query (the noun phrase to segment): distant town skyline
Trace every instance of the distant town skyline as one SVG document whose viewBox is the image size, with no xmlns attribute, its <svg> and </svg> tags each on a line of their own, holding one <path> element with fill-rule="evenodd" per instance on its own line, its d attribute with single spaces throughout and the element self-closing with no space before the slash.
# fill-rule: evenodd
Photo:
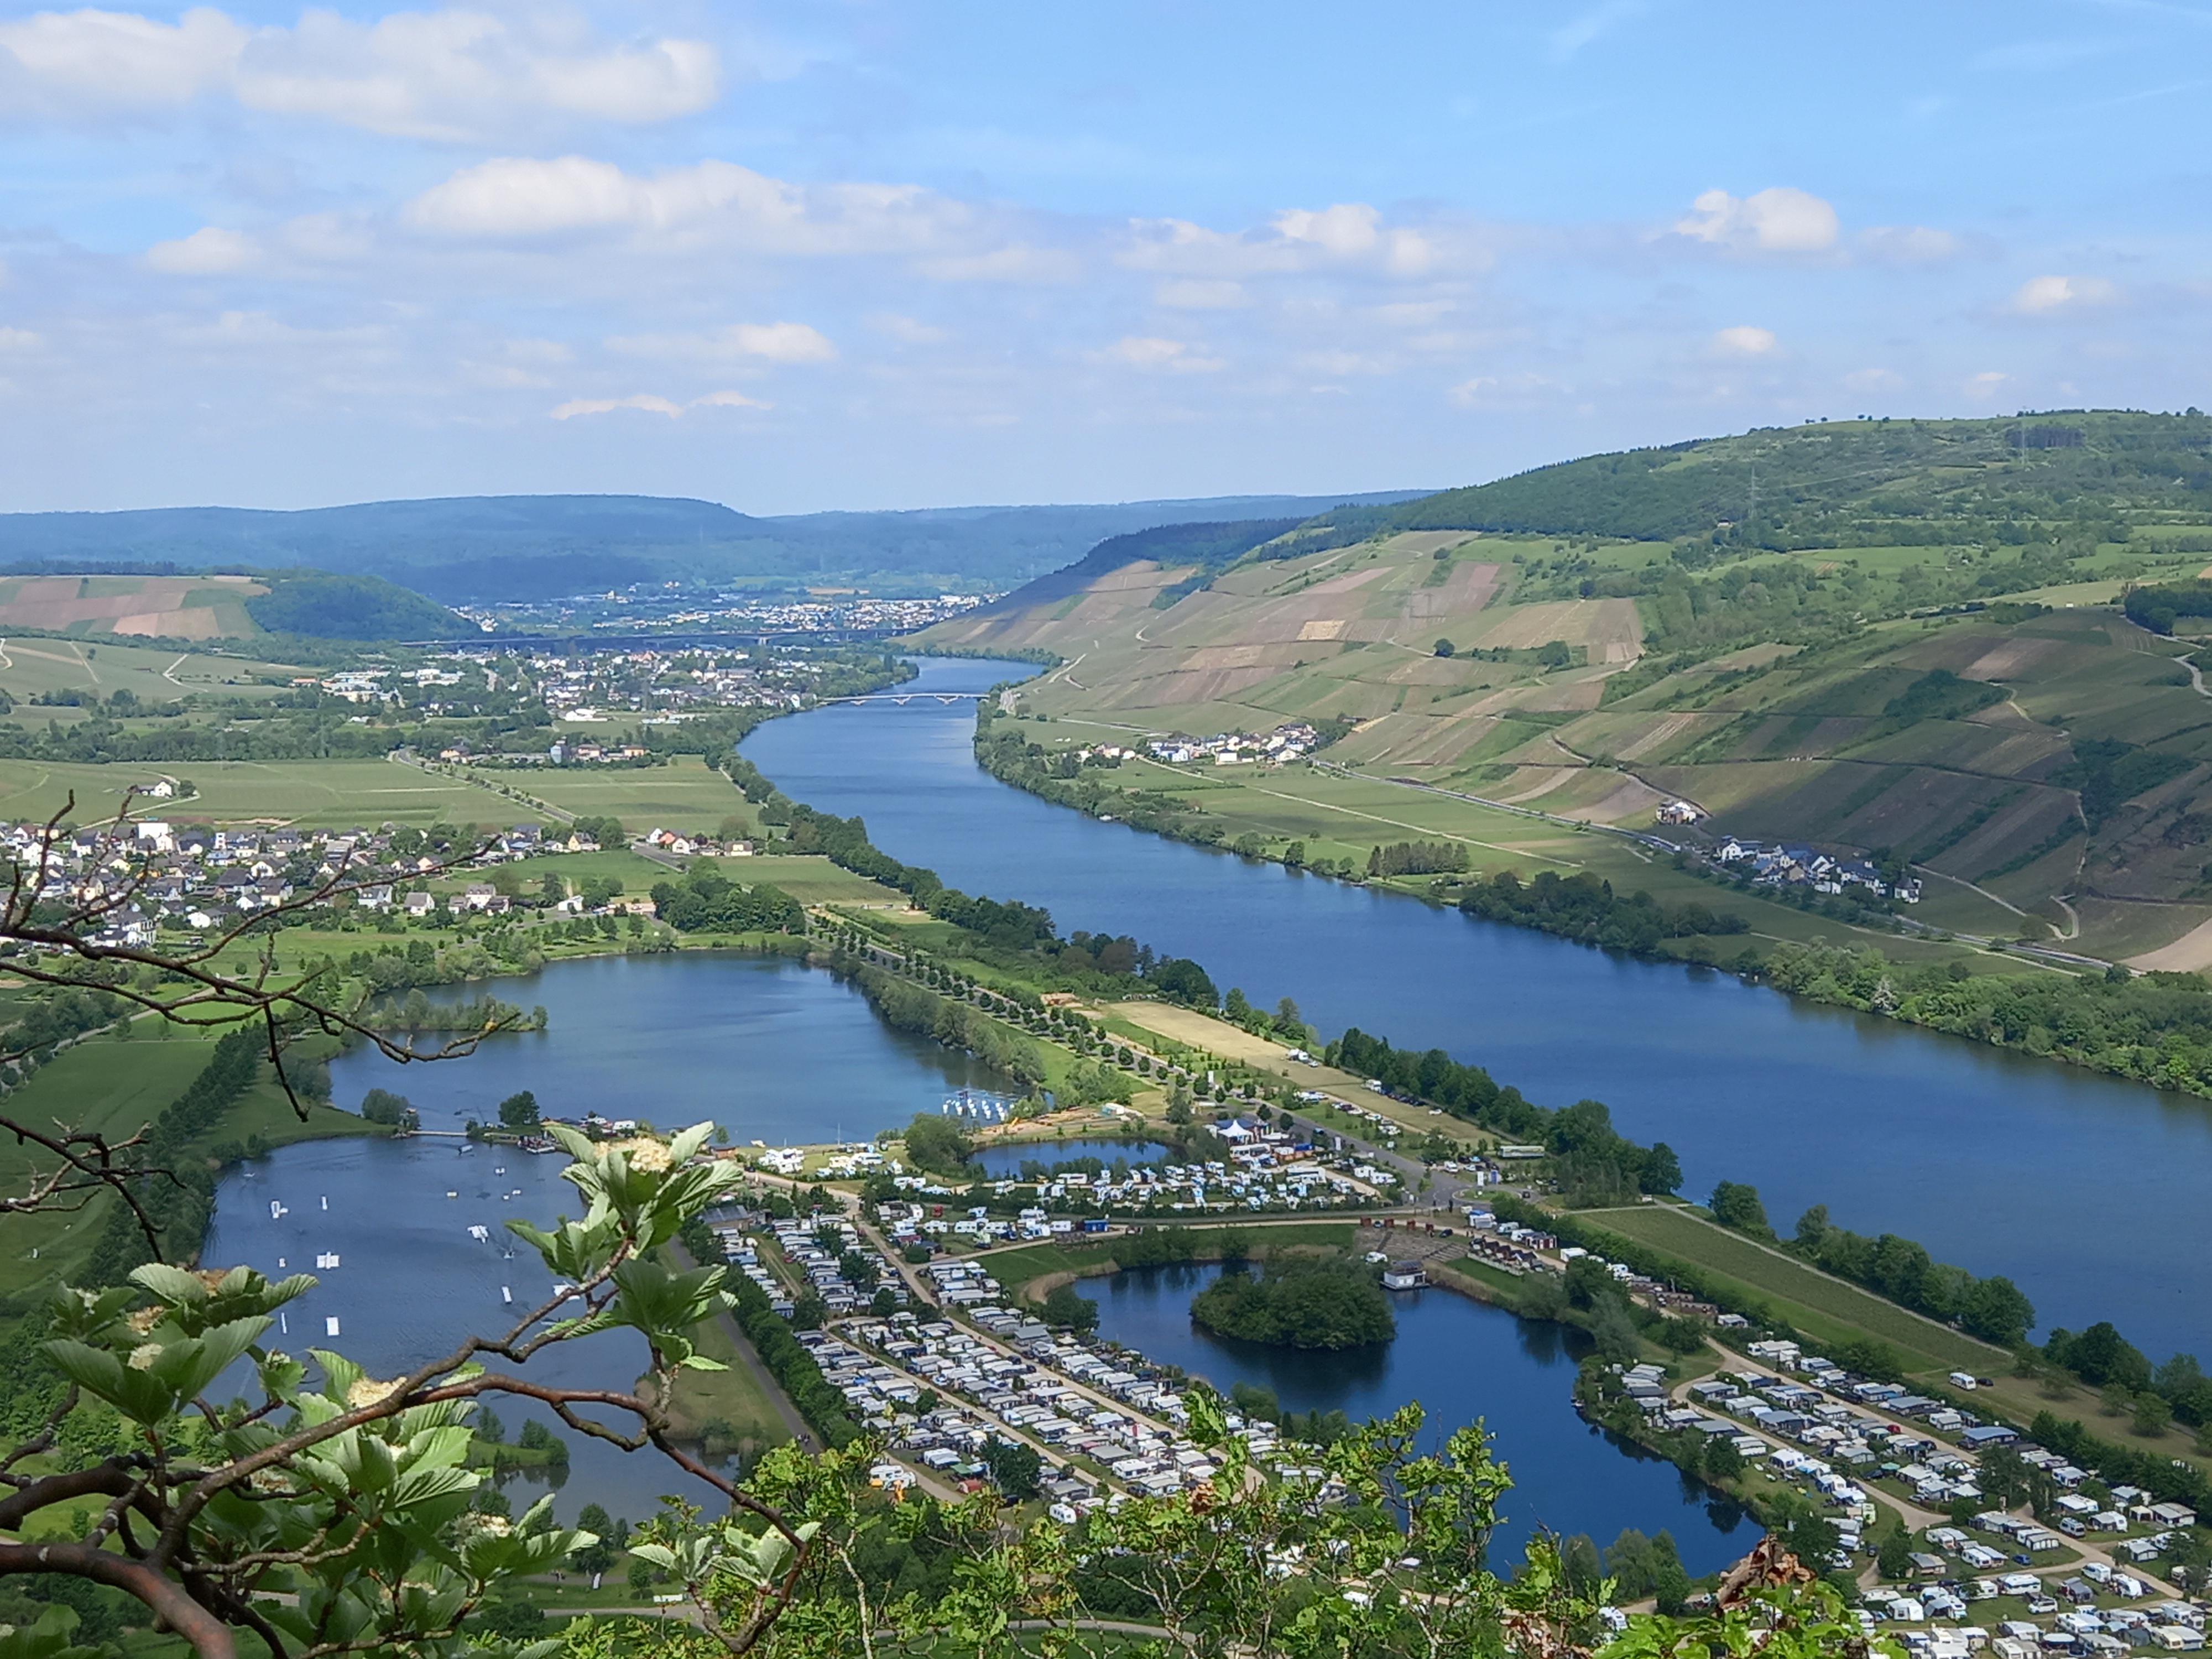
<svg viewBox="0 0 2212 1659">
<path fill-rule="evenodd" d="M 396 496 L 573 491 L 700 495 L 749 513 L 1446 487 L 1585 453 L 1826 417 L 2207 404 L 2209 169 L 2200 137 L 2212 7 L 2130 0 L 1801 10 L 1624 0 L 1556 6 L 789 3 L 512 3 L 465 9 L 319 10 L 274 3 L 60 11 L 0 3 L 0 512 L 211 503 L 290 507 Z"/>
</svg>

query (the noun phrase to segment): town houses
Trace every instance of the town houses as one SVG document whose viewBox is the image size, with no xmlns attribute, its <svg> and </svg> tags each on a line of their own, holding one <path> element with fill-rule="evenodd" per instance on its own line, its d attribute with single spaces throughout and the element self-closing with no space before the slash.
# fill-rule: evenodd
<svg viewBox="0 0 2212 1659">
<path fill-rule="evenodd" d="M 1246 732 L 1221 733 L 1205 738 L 1177 736 L 1147 740 L 1146 750 L 1154 759 L 1170 764 L 1209 763 L 1219 766 L 1249 763 L 1281 764 L 1310 754 L 1320 745 L 1320 733 L 1311 724 L 1301 721 L 1284 724 L 1262 735 Z"/>
<path fill-rule="evenodd" d="M 1918 903 L 1922 895 L 1922 881 L 1910 875 L 1893 884 L 1873 863 L 1866 860 L 1838 857 L 1802 844 L 1765 843 L 1731 836 L 1721 839 L 1711 855 L 1722 864 L 1738 871 L 1748 871 L 1754 883 L 1784 888 L 1808 887 L 1819 893 L 1840 896 L 1851 887 L 1862 887 L 1879 898 L 1893 896 L 1907 903 Z"/>
</svg>

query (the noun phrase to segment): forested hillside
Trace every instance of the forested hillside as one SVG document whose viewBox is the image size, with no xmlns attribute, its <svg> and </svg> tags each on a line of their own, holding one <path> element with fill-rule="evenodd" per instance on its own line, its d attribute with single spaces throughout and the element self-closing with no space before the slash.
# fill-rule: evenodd
<svg viewBox="0 0 2212 1659">
<path fill-rule="evenodd" d="M 1461 528 L 1665 540 L 1702 537 L 1717 546 L 1791 551 L 1821 547 L 2087 545 L 2119 540 L 2166 520 L 2199 531 L 2195 551 L 2212 551 L 2202 524 L 2212 512 L 2212 419 L 2192 411 L 2179 416 L 2129 412 L 2073 411 L 1976 421 L 1889 420 L 1820 423 L 1577 459 L 1477 487 L 1444 491 L 1380 515 L 1392 529 Z"/>
</svg>

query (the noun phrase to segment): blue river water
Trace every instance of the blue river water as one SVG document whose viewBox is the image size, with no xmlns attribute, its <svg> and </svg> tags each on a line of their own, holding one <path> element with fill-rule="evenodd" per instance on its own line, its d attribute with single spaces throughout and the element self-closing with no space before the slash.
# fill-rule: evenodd
<svg viewBox="0 0 2212 1659">
<path fill-rule="evenodd" d="M 1602 1547 L 1630 1524 L 1649 1534 L 1670 1529 L 1690 1573 L 1708 1572 L 1742 1553 L 1758 1531 L 1734 1503 L 1682 1478 L 1674 1467 L 1582 1420 L 1571 1402 L 1576 1365 L 1588 1351 L 1588 1338 L 1577 1328 L 1528 1320 L 1438 1287 L 1391 1293 L 1399 1330 L 1393 1342 L 1340 1353 L 1303 1352 L 1218 1336 L 1189 1320 L 1189 1300 L 1223 1271 L 1215 1264 L 1142 1268 L 1082 1281 L 1077 1288 L 1100 1305 L 1099 1334 L 1205 1378 L 1223 1392 L 1240 1381 L 1271 1389 L 1285 1411 L 1342 1411 L 1355 1422 L 1419 1401 L 1426 1412 L 1421 1449 L 1435 1449 L 1447 1430 L 1484 1419 L 1515 1480 L 1492 1548 L 1497 1561 L 1515 1562 L 1533 1530 L 1589 1534 Z"/>
<path fill-rule="evenodd" d="M 790 796 L 826 811 L 864 817 L 875 844 L 968 891 L 1047 906 L 1063 928 L 1132 934 L 1165 953 L 1191 956 L 1263 1006 L 1287 994 L 1328 1034 L 1355 1025 L 1409 1047 L 1441 1046 L 1546 1103 L 1603 1099 L 1624 1133 L 1675 1147 L 1696 1194 L 1723 1178 L 1755 1183 L 1783 1229 L 1809 1204 L 1826 1202 L 1838 1224 L 1920 1239 L 1941 1259 L 2019 1282 L 2050 1327 L 2111 1319 L 2156 1359 L 2179 1348 L 2212 1358 L 2212 1300 L 2203 1293 L 2203 1263 L 2212 1255 L 2212 1208 L 2200 1198 L 2212 1168 L 2212 1103 L 1841 1011 L 1809 1007 L 1723 974 L 1622 958 L 1569 942 L 1091 819 L 999 784 L 972 761 L 972 706 L 928 702 L 831 708 L 760 727 L 743 750 Z M 1036 672 L 1025 664 L 927 659 L 912 690 L 970 690 Z"/>
</svg>

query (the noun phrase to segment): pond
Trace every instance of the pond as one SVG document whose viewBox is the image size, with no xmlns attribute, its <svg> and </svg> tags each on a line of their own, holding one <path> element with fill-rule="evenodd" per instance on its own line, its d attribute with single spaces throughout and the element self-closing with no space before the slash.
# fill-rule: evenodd
<svg viewBox="0 0 2212 1659">
<path fill-rule="evenodd" d="M 1355 1421 L 1419 1401 L 1427 1413 L 1424 1445 L 1433 1448 L 1446 1431 L 1483 1419 L 1515 1479 L 1492 1553 L 1498 1563 L 1516 1561 L 1534 1529 L 1589 1534 L 1602 1549 L 1625 1528 L 1672 1531 L 1685 1566 L 1695 1577 L 1738 1557 L 1759 1531 L 1736 1505 L 1684 1479 L 1674 1466 L 1581 1419 L 1571 1397 L 1577 1363 L 1589 1351 L 1587 1336 L 1575 1327 L 1527 1319 L 1440 1287 L 1391 1293 L 1399 1330 L 1393 1342 L 1340 1352 L 1299 1352 L 1221 1337 L 1192 1322 L 1190 1300 L 1224 1270 L 1216 1264 L 1141 1268 L 1081 1281 L 1077 1288 L 1100 1305 L 1098 1334 L 1205 1378 L 1224 1393 L 1239 1381 L 1271 1389 L 1285 1412 L 1341 1411 Z"/>
</svg>

